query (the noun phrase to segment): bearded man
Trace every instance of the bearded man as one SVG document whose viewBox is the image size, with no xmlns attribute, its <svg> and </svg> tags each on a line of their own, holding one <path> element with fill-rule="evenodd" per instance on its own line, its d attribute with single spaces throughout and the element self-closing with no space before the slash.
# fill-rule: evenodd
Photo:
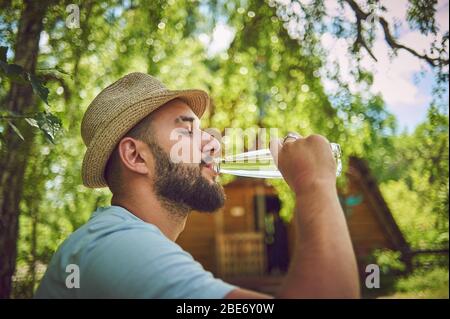
<svg viewBox="0 0 450 319">
<path fill-rule="evenodd" d="M 247 290 L 227 283 L 208 272 L 175 242 L 181 232 L 191 211 L 215 212 L 224 205 L 225 198 L 224 191 L 211 164 L 211 159 L 219 155 L 220 144 L 215 138 L 201 130 L 199 120 L 210 102 L 209 96 L 202 90 L 170 90 L 152 76 L 141 73 L 131 73 L 105 88 L 90 104 L 82 120 L 81 131 L 83 140 L 87 147 L 82 166 L 82 177 L 84 185 L 92 188 L 109 187 L 113 195 L 110 207 L 99 207 L 87 223 L 74 232 L 57 250 L 36 293 L 35 298 L 273 298 L 259 292 Z M 359 284 L 355 258 L 346 223 L 336 192 L 336 166 L 328 141 L 319 135 L 313 135 L 306 138 L 291 135 L 284 140 L 271 143 L 271 149 L 282 175 L 296 196 L 296 209 L 294 219 L 297 234 L 296 243 L 290 268 L 276 297 L 285 298 L 359 298 Z M 180 148 L 192 151 L 181 155 L 173 147 Z"/>
</svg>

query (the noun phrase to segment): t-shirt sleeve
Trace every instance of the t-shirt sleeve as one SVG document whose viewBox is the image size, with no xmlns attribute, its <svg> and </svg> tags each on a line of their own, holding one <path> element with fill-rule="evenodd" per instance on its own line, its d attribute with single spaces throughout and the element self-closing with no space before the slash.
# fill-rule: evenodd
<svg viewBox="0 0 450 319">
<path fill-rule="evenodd" d="M 206 298 L 217 299 L 222 298 L 236 287 L 214 277 L 211 273 L 207 271 L 186 252 L 179 246 L 162 235 L 146 229 L 140 230 L 133 229 L 118 232 L 103 238 L 90 248 L 83 259 L 80 275 L 80 288 L 79 293 L 81 298 L 178 298 Z"/>
</svg>

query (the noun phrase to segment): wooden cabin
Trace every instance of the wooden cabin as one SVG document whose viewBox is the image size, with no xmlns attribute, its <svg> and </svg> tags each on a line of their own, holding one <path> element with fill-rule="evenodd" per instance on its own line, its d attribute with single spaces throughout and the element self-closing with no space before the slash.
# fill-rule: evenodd
<svg viewBox="0 0 450 319">
<path fill-rule="evenodd" d="M 219 212 L 213 214 L 193 213 L 189 217 L 184 231 L 176 241 L 208 270 L 219 277 L 243 287 L 273 294 L 287 269 L 294 243 L 294 234 L 292 224 L 284 222 L 279 216 L 280 202 L 274 188 L 261 179 L 238 178 L 224 187 L 227 198 L 225 205 Z M 351 236 L 361 273 L 363 275 L 367 258 L 374 249 L 385 248 L 400 251 L 404 256 L 408 256 L 409 248 L 378 188 L 374 178 L 363 160 L 353 157 L 350 160 L 347 176 L 348 182 L 347 190 L 340 193 L 340 200 L 346 216 Z"/>
</svg>

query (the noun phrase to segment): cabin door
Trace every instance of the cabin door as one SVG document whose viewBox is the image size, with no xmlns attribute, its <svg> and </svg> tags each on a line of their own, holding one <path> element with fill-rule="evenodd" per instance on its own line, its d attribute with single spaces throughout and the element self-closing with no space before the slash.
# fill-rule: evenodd
<svg viewBox="0 0 450 319">
<path fill-rule="evenodd" d="M 255 212 L 256 230 L 264 233 L 264 238 L 267 261 L 266 266 L 266 270 L 268 274 L 282 274 L 287 272 L 289 263 L 288 242 L 288 231 L 287 226 L 280 216 L 279 213 L 281 207 L 280 202 L 277 196 L 269 195 L 262 196 L 257 194 L 254 201 L 255 203 Z"/>
</svg>

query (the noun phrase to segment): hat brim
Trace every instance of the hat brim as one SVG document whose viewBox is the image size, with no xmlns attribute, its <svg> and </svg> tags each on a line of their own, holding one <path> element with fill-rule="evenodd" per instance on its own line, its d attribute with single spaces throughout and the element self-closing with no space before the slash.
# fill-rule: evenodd
<svg viewBox="0 0 450 319">
<path fill-rule="evenodd" d="M 148 115 L 171 100 L 178 98 L 183 100 L 199 118 L 201 117 L 208 106 L 210 100 L 208 94 L 201 90 L 167 90 L 156 97 L 153 96 L 143 99 L 127 108 L 109 123 L 103 130 L 96 132 L 95 136 L 86 151 L 82 165 L 82 177 L 83 183 L 86 187 L 95 188 L 107 187 L 107 183 L 104 176 L 105 167 L 110 156 L 119 141 L 127 132 Z"/>
</svg>

